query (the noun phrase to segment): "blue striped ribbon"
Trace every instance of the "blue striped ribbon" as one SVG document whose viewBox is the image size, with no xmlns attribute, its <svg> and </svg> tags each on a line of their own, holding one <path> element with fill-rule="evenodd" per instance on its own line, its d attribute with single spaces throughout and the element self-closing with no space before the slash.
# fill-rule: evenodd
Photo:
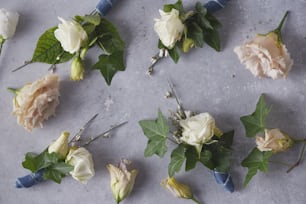
<svg viewBox="0 0 306 204">
<path fill-rule="evenodd" d="M 231 175 L 229 173 L 219 172 L 215 170 L 213 170 L 213 174 L 217 183 L 220 184 L 222 184 L 226 190 L 232 193 L 232 191 L 233 193 L 235 188 L 234 186 Z"/>
<path fill-rule="evenodd" d="M 120 0 L 100 0 L 96 7 L 96 11 L 102 15 L 103 16 L 105 16 L 108 12 L 113 6 L 113 4 L 117 2 L 118 1 Z"/>
<path fill-rule="evenodd" d="M 220 10 L 225 7 L 225 5 L 231 0 L 212 0 L 214 1 L 210 1 L 205 4 L 204 3 L 204 7 L 210 12 L 213 13 L 219 10 Z"/>
<path fill-rule="evenodd" d="M 28 188 L 34 185 L 43 181 L 44 181 L 43 176 L 43 170 L 40 170 L 40 171 L 18 178 L 17 177 L 16 184 L 16 188 Z"/>
</svg>

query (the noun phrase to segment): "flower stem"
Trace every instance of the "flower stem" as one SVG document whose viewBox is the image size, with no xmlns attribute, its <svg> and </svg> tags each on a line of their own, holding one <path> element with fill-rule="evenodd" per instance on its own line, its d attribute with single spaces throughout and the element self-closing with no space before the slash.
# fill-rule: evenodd
<svg viewBox="0 0 306 204">
<path fill-rule="evenodd" d="M 198 204 L 201 204 L 200 201 L 199 201 L 193 197 L 192 196 L 191 200 Z"/>
<path fill-rule="evenodd" d="M 287 173 L 291 172 L 295 167 L 299 166 L 299 165 L 301 162 L 304 155 L 306 144 L 306 142 L 304 142 L 302 149 L 299 156 L 298 161 L 287 170 Z"/>
<path fill-rule="evenodd" d="M 271 160 L 268 162 L 272 163 L 279 164 L 284 166 L 291 167 L 291 165 L 283 162 L 277 161 L 271 161 Z"/>
<path fill-rule="evenodd" d="M 281 43 L 282 41 L 282 39 L 281 30 L 283 26 L 285 20 L 289 13 L 289 11 L 286 11 L 286 12 L 281 21 L 276 29 L 271 32 L 273 32 L 277 35 L 280 41 Z"/>
<path fill-rule="evenodd" d="M 108 135 L 106 134 L 113 130 L 126 124 L 128 122 L 126 121 L 124 122 L 123 122 L 119 124 L 111 126 L 108 130 L 94 137 L 89 140 L 83 145 L 82 145 L 83 147 L 88 145 L 97 139 L 101 137 L 105 137 Z"/>
<path fill-rule="evenodd" d="M 8 87 L 7 90 L 16 95 L 17 95 L 17 93 L 19 89 L 15 89 L 15 88 Z"/>
<path fill-rule="evenodd" d="M 11 71 L 14 72 L 15 72 L 23 68 L 29 64 L 33 63 L 31 62 L 33 61 L 25 61 L 23 65 L 20 66 L 13 70 Z"/>
<path fill-rule="evenodd" d="M 1 57 L 2 48 L 5 41 L 6 40 L 1 37 L 0 38 L 0 55 Z"/>
</svg>

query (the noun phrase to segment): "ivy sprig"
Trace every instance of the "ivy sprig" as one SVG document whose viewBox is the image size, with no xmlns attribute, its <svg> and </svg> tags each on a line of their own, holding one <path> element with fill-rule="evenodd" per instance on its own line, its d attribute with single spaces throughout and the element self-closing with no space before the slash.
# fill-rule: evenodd
<svg viewBox="0 0 306 204">
<path fill-rule="evenodd" d="M 46 180 L 50 179 L 57 183 L 61 183 L 61 179 L 66 176 L 69 172 L 73 170 L 74 167 L 68 164 L 62 159 L 60 159 L 60 156 L 56 153 L 55 152 L 49 153 L 47 149 L 42 152 L 43 153 L 37 154 L 30 152 L 26 153 L 25 158 L 26 159 L 22 162 L 22 166 L 26 169 L 28 169 L 33 173 L 37 173 L 37 172 L 42 170 L 43 172 L 43 178 Z"/>
<path fill-rule="evenodd" d="M 231 158 L 232 153 L 231 146 L 233 141 L 234 131 L 232 131 L 223 134 L 221 137 L 214 136 L 213 139 L 215 142 L 211 144 L 203 145 L 200 157 L 195 148 L 195 147 L 190 145 L 181 143 L 177 143 L 177 147 L 171 152 L 171 158 L 170 162 L 168 166 L 168 174 L 170 178 L 180 171 L 185 162 L 185 171 L 189 171 L 195 168 L 198 162 L 205 166 L 209 169 L 214 170 L 221 172 L 228 172 L 230 165 L 232 157 Z M 158 118 L 153 120 L 141 120 L 139 123 L 143 131 L 145 136 L 147 136 L 148 140 L 147 146 L 144 154 L 146 157 L 156 155 L 162 158 L 166 153 L 168 148 L 166 143 L 167 139 L 171 140 L 172 142 L 176 142 L 168 137 L 168 135 L 170 132 L 170 128 L 160 110 L 158 112 Z"/>
<path fill-rule="evenodd" d="M 66 62 L 75 57 L 80 57 L 83 61 L 87 53 L 88 49 L 94 46 L 98 46 L 102 53 L 98 58 L 97 62 L 92 67 L 92 69 L 96 69 L 100 71 L 107 84 L 110 85 L 113 77 L 117 71 L 125 71 L 124 54 L 125 44 L 115 26 L 109 21 L 96 12 L 91 15 L 80 16 L 78 15 L 74 17 L 74 21 L 80 24 L 86 32 L 88 37 L 88 41 L 85 46 L 83 46 L 79 52 L 72 54 L 67 52 L 62 48 L 60 42 L 55 37 L 54 32 L 57 28 L 57 26 L 49 29 L 40 36 L 38 40 L 31 60 L 25 62 L 25 64 L 12 71 L 15 71 L 29 64 L 36 62 L 51 64 L 53 69 L 57 63 L 58 64 Z"/>
</svg>

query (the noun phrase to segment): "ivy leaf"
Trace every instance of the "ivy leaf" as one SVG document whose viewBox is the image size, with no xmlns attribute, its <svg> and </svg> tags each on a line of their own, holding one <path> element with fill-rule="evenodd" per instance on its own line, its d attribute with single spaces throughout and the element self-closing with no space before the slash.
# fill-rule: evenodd
<svg viewBox="0 0 306 204">
<path fill-rule="evenodd" d="M 208 12 L 205 17 L 206 17 L 206 18 L 210 23 L 214 29 L 218 28 L 222 25 L 221 24 L 218 20 L 218 19 Z"/>
<path fill-rule="evenodd" d="M 172 9 L 175 9 L 179 11 L 180 15 L 184 13 L 184 9 L 182 3 L 182 2 L 183 1 L 179 0 L 174 4 L 168 4 L 164 5 L 163 9 L 165 13 L 166 12 L 171 12 Z"/>
<path fill-rule="evenodd" d="M 31 62 L 41 62 L 49 64 L 56 64 L 65 62 L 70 60 L 74 55 L 64 51 L 59 41 L 55 38 L 54 33 L 54 32 L 57 28 L 58 27 L 54 27 L 44 32 L 40 37 L 37 43 L 34 53 L 32 57 Z M 60 58 L 59 60 L 57 59 Z"/>
<path fill-rule="evenodd" d="M 203 36 L 203 32 L 201 28 L 197 23 L 193 22 L 188 25 L 188 37 L 192 39 L 193 39 L 194 42 L 197 47 L 203 47 L 204 41 Z"/>
<path fill-rule="evenodd" d="M 93 69 L 95 69 L 100 70 L 100 71 L 104 78 L 107 84 L 110 85 L 113 77 L 117 71 L 124 71 L 125 69 L 123 51 L 118 51 L 106 56 L 105 54 L 99 56 L 99 60 L 94 66 L 93 64 Z"/>
<path fill-rule="evenodd" d="M 101 49 L 110 54 L 115 52 L 122 51 L 124 50 L 125 46 L 125 44 L 116 28 L 111 22 L 104 18 L 101 18 L 101 22 L 100 23 L 96 28 L 96 35 L 99 36 L 97 40 L 97 43 Z"/>
<path fill-rule="evenodd" d="M 180 144 L 177 148 L 172 151 L 171 156 L 171 160 L 168 167 L 168 173 L 169 177 L 173 177 L 175 173 L 179 172 L 186 158 L 185 155 L 185 149 L 184 145 Z"/>
<path fill-rule="evenodd" d="M 215 50 L 219 52 L 220 50 L 221 52 L 221 43 L 218 31 L 214 30 L 209 30 L 205 33 L 204 33 L 203 37 L 205 42 L 211 47 L 215 49 Z"/>
<path fill-rule="evenodd" d="M 83 16 L 82 20 L 83 18 L 83 22 L 84 21 L 88 23 L 92 24 L 96 26 L 100 24 L 101 22 L 101 18 L 99 14 L 94 14 L 96 15 L 87 15 Z"/>
<path fill-rule="evenodd" d="M 69 172 L 74 170 L 74 167 L 71 165 L 64 162 L 58 162 L 60 163 L 56 163 L 50 167 L 50 168 L 59 172 L 62 174 L 66 174 L 69 173 Z"/>
<path fill-rule="evenodd" d="M 219 144 L 225 147 L 230 149 L 232 145 L 233 141 L 234 134 L 234 130 L 230 131 L 226 133 L 223 134 L 218 141 Z"/>
<path fill-rule="evenodd" d="M 193 146 L 191 146 L 186 150 L 185 155 L 186 159 L 186 163 L 185 170 L 188 171 L 194 168 L 195 168 L 196 164 L 199 160 L 198 159 L 198 154 L 196 150 Z"/>
<path fill-rule="evenodd" d="M 213 170 L 215 166 L 212 161 L 212 153 L 208 150 L 202 149 L 202 152 L 201 152 L 199 160 L 203 165 L 212 170 L 212 168 Z"/>
<path fill-rule="evenodd" d="M 244 186 L 245 188 L 255 174 L 256 176 L 257 171 L 259 170 L 263 172 L 267 172 L 268 170 L 268 162 L 273 153 L 270 151 L 262 152 L 260 151 L 256 148 L 255 147 L 252 151 L 241 163 L 243 167 L 247 167 L 248 168 L 248 172 L 245 178 L 244 182 Z"/>
<path fill-rule="evenodd" d="M 149 139 L 145 151 L 145 157 L 151 156 L 154 154 L 158 155 L 159 157 L 163 157 L 167 150 L 166 142 L 169 131 L 169 126 L 167 125 L 165 117 L 163 115 L 159 109 L 158 114 L 158 118 L 155 120 L 143 120 L 139 121 L 139 123 L 144 133 L 148 138 Z"/>
<path fill-rule="evenodd" d="M 28 169 L 33 173 L 45 168 L 46 168 L 54 163 L 56 163 L 58 160 L 58 155 L 55 153 L 51 153 L 51 154 L 46 150 L 38 155 L 34 153 L 27 153 L 25 157 L 25 159 L 22 163 L 22 166 L 27 169 Z"/>
<path fill-rule="evenodd" d="M 254 112 L 250 115 L 244 116 L 240 118 L 240 119 L 243 124 L 245 128 L 247 137 L 253 137 L 259 132 L 264 132 L 264 130 L 266 126 L 266 118 L 268 114 L 270 111 L 270 107 L 266 104 L 264 99 L 264 95 L 262 94 L 259 99 L 256 106 L 255 112 Z"/>
<path fill-rule="evenodd" d="M 168 49 L 169 54 L 172 59 L 175 63 L 177 63 L 180 57 L 180 50 L 178 46 L 176 44 L 172 49 Z"/>
</svg>

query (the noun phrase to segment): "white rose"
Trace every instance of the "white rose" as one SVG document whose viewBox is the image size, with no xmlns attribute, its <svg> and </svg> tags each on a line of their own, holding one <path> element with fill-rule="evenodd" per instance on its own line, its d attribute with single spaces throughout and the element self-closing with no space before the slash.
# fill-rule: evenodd
<svg viewBox="0 0 306 204">
<path fill-rule="evenodd" d="M 138 173 L 138 169 L 129 170 L 130 164 L 131 166 L 131 161 L 126 159 L 122 159 L 118 167 L 113 166 L 115 165 L 109 164 L 106 166 L 110 174 L 111 180 L 110 182 L 112 191 L 114 196 L 115 200 L 119 203 L 123 200 L 130 194 L 133 189 L 136 177 Z"/>
<path fill-rule="evenodd" d="M 258 35 L 252 40 L 240 46 L 234 47 L 234 52 L 238 55 L 240 62 L 244 64 L 252 73 L 254 75 L 260 77 L 270 77 L 274 79 L 277 79 L 281 77 L 285 78 L 292 67 L 293 61 L 290 57 L 290 55 L 285 45 L 278 40 L 278 36 L 273 32 L 268 33 L 270 34 L 264 35 Z"/>
<path fill-rule="evenodd" d="M 72 54 L 76 53 L 81 47 L 85 45 L 88 39 L 87 33 L 85 31 L 82 26 L 78 23 L 74 21 L 67 21 L 60 17 L 59 18 L 59 19 L 62 23 L 58 25 L 58 27 L 54 32 L 55 38 L 59 41 L 60 41 L 62 48 L 66 51 Z"/>
<path fill-rule="evenodd" d="M 179 40 L 180 40 L 184 30 L 184 25 L 180 19 L 179 16 L 179 11 L 175 9 L 172 9 L 171 12 L 167 12 L 167 13 L 161 10 L 159 10 L 161 17 L 160 19 L 153 19 L 155 20 L 154 29 L 157 34 L 158 34 L 159 38 L 163 44 L 164 45 L 168 48 L 170 49 L 174 47 L 175 43 Z"/>
<path fill-rule="evenodd" d="M 289 136 L 283 133 L 278 129 L 265 129 L 265 137 L 256 136 L 256 141 L 257 147 L 260 151 L 264 152 L 265 151 L 271 151 L 274 153 L 276 153 L 284 151 L 288 149 L 293 143 L 293 142 Z"/>
<path fill-rule="evenodd" d="M 87 181 L 95 175 L 94 166 L 92 156 L 89 151 L 82 147 L 81 147 L 77 149 L 71 148 L 66 158 L 65 162 L 73 166 L 74 166 L 74 170 L 70 172 L 73 178 L 85 184 L 87 183 Z"/>
<path fill-rule="evenodd" d="M 214 135 L 215 123 L 215 121 L 213 117 L 208 113 L 202 113 L 188 118 L 184 120 L 180 120 L 179 123 L 180 125 L 183 129 L 182 133 L 182 137 L 179 139 L 183 142 L 196 147 L 198 153 L 200 153 L 202 148 L 203 144 L 209 143 Z"/>
<path fill-rule="evenodd" d="M 60 136 L 56 141 L 49 145 L 48 150 L 49 153 L 55 152 L 56 153 L 62 158 L 60 159 L 65 159 L 68 152 L 69 147 L 68 143 L 70 142 L 68 141 L 70 133 L 68 132 L 63 132 Z"/>
<path fill-rule="evenodd" d="M 16 95 L 13 101 L 13 115 L 17 116 L 17 122 L 29 131 L 37 127 L 42 127 L 42 122 L 47 119 L 51 116 L 55 114 L 55 110 L 59 102 L 59 79 L 58 75 L 54 74 L 50 74 L 32 83 L 27 84 L 21 89 L 17 90 Z"/>
<path fill-rule="evenodd" d="M 11 12 L 1 8 L 0 11 L 0 38 L 6 39 L 10 38 L 14 35 L 18 22 L 19 18 L 19 14 L 15 12 Z"/>
</svg>

